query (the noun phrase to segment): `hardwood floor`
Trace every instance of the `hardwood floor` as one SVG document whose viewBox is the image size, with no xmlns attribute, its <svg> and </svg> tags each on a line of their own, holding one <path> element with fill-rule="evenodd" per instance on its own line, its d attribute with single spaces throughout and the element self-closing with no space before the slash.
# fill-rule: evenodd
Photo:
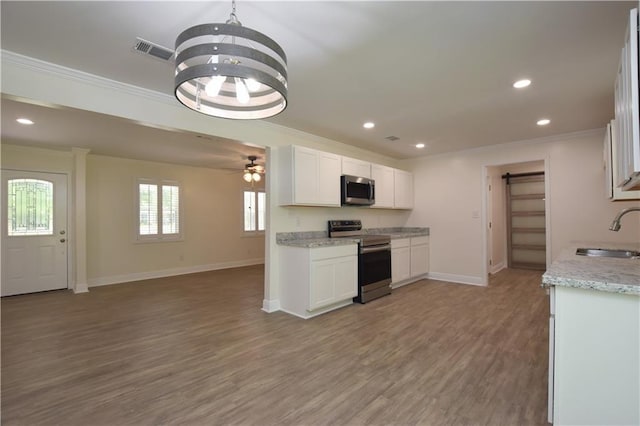
<svg viewBox="0 0 640 426">
<path fill-rule="evenodd" d="M 74 295 L 65 291 L 2 298 L 2 425 L 140 425 L 163 424 L 200 425 L 226 424 L 245 425 L 546 425 L 548 298 L 540 287 L 541 272 L 507 269 L 494 276 L 487 288 L 425 280 L 396 290 L 391 295 L 363 305 L 354 305 L 307 321 L 282 313 L 262 313 L 262 266 L 218 271 L 94 288 L 87 294 Z"/>
</svg>

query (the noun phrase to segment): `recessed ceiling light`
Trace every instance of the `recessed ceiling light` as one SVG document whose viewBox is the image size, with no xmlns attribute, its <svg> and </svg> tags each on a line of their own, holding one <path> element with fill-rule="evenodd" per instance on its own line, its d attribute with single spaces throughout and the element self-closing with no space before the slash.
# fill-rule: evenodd
<svg viewBox="0 0 640 426">
<path fill-rule="evenodd" d="M 16 121 L 21 124 L 26 125 L 33 125 L 34 123 L 33 121 L 27 118 L 18 118 Z"/>
<path fill-rule="evenodd" d="M 526 79 L 522 79 L 515 82 L 513 85 L 514 88 L 524 88 L 530 85 L 531 84 L 531 80 Z"/>
<path fill-rule="evenodd" d="M 369 129 L 373 128 L 375 127 L 375 123 L 371 122 L 365 122 L 363 125 L 364 128 Z"/>
<path fill-rule="evenodd" d="M 550 120 L 548 119 L 541 119 L 537 121 L 537 125 L 542 126 L 548 125 L 550 122 Z"/>
<path fill-rule="evenodd" d="M 425 144 L 423 143 L 419 143 L 415 145 L 415 147 L 421 149 L 425 147 Z"/>
</svg>

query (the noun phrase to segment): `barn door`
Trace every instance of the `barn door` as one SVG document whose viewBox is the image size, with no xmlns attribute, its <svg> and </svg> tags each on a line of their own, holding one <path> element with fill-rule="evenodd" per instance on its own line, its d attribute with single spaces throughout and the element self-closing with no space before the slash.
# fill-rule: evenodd
<svg viewBox="0 0 640 426">
<path fill-rule="evenodd" d="M 2 272 L 1 295 L 4 296 L 58 289 L 68 288 L 67 253 L 67 176 L 62 174 L 6 170 L 2 170 Z"/>
</svg>

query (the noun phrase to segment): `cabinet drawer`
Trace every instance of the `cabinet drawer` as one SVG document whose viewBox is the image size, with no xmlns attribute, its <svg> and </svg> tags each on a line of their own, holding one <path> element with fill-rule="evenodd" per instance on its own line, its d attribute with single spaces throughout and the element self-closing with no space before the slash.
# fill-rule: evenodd
<svg viewBox="0 0 640 426">
<path fill-rule="evenodd" d="M 421 236 L 419 237 L 412 237 L 411 240 L 411 244 L 412 246 L 421 245 L 425 245 L 429 243 L 429 236 Z"/>
<path fill-rule="evenodd" d="M 335 246 L 314 248 L 310 249 L 310 260 L 316 260 L 334 258 L 348 256 L 357 256 L 357 244 L 351 244 L 349 245 Z"/>
<path fill-rule="evenodd" d="M 402 238 L 404 239 L 399 239 L 391 240 L 391 248 L 394 249 L 398 248 L 409 247 L 410 243 L 410 239 L 408 238 Z"/>
</svg>

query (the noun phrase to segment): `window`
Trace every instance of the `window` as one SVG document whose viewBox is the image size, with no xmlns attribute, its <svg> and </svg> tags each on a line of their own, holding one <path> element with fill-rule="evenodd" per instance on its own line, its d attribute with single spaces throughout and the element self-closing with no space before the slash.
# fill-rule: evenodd
<svg viewBox="0 0 640 426">
<path fill-rule="evenodd" d="M 244 191 L 244 232 L 264 232 L 266 220 L 265 216 L 266 208 L 266 193 L 262 191 Z"/>
<path fill-rule="evenodd" d="M 48 181 L 32 179 L 8 179 L 7 193 L 8 199 L 7 205 L 8 221 L 8 236 L 53 235 L 53 183 Z"/>
<path fill-rule="evenodd" d="M 180 205 L 180 185 L 176 182 L 160 181 L 156 181 L 148 179 L 139 179 L 137 187 L 137 205 L 138 219 L 137 240 L 176 240 L 182 238 L 182 233 Z"/>
</svg>

